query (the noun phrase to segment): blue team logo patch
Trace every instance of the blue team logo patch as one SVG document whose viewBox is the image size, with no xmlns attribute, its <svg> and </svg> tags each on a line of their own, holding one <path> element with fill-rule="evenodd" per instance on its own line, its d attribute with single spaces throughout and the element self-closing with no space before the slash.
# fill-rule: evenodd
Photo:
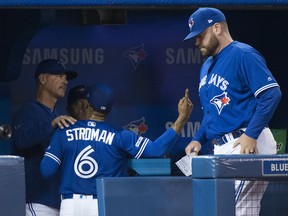
<svg viewBox="0 0 288 216">
<path fill-rule="evenodd" d="M 131 131 L 138 135 L 144 134 L 148 129 L 148 127 L 145 123 L 145 119 L 143 116 L 141 119 L 130 122 L 129 124 L 123 127 L 123 128 Z"/>
<path fill-rule="evenodd" d="M 221 94 L 213 97 L 210 101 L 211 104 L 215 105 L 215 106 L 217 110 L 219 115 L 220 115 L 222 110 L 225 106 L 229 104 L 230 100 L 231 99 L 227 96 L 227 92 L 224 92 Z"/>
<path fill-rule="evenodd" d="M 188 25 L 191 32 L 192 30 L 192 26 L 193 28 L 194 22 L 193 17 L 191 17 L 188 21 Z"/>
<path fill-rule="evenodd" d="M 137 68 L 141 61 L 145 60 L 147 55 L 147 53 L 144 49 L 144 45 L 142 44 L 139 46 L 131 48 L 123 53 L 123 56 L 127 57 L 131 62 L 134 68 L 134 69 L 138 69 Z"/>
</svg>

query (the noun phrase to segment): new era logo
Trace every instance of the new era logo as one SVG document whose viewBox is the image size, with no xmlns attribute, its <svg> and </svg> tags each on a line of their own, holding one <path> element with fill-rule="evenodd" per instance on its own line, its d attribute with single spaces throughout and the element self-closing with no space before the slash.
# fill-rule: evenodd
<svg viewBox="0 0 288 216">
<path fill-rule="evenodd" d="M 208 23 L 212 23 L 214 21 L 210 19 L 209 18 Z"/>
</svg>

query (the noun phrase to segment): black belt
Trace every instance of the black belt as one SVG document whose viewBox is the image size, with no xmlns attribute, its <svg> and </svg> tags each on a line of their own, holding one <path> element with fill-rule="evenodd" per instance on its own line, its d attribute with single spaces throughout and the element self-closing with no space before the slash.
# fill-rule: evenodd
<svg viewBox="0 0 288 216">
<path fill-rule="evenodd" d="M 236 139 L 240 137 L 244 132 L 243 130 L 236 130 L 238 131 L 234 131 L 230 133 L 226 134 L 220 138 L 215 138 L 211 140 L 211 143 L 214 145 L 220 145 L 220 146 L 227 143 L 228 142 L 230 141 L 228 139 L 227 141 L 227 136 L 229 137 L 233 137 L 231 138 Z"/>
<path fill-rule="evenodd" d="M 97 199 L 97 196 L 95 195 L 80 195 L 68 194 L 65 194 L 61 195 L 61 198 L 64 199 L 71 199 L 75 198 L 80 199 L 87 199 L 85 198 L 90 197 L 92 198 L 93 196 L 93 199 Z"/>
</svg>

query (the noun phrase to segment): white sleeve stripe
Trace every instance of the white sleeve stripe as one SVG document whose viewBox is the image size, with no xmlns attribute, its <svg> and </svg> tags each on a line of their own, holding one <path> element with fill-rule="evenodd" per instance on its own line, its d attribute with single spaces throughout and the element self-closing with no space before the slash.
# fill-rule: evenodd
<svg viewBox="0 0 288 216">
<path fill-rule="evenodd" d="M 61 164 L 61 160 L 54 155 L 48 152 L 46 152 L 44 156 L 46 156 L 50 158 L 56 162 L 60 165 Z"/>
<path fill-rule="evenodd" d="M 140 136 L 137 141 L 135 145 L 136 147 L 140 147 L 138 146 L 140 145 L 142 140 L 144 139 L 142 138 L 144 137 Z"/>
<path fill-rule="evenodd" d="M 140 149 L 136 155 L 135 158 L 138 159 L 140 158 L 147 145 L 149 141 L 148 137 L 147 139 L 146 137 L 143 143 L 140 148 Z"/>
<path fill-rule="evenodd" d="M 149 139 L 146 138 L 140 148 L 138 152 L 135 157 L 137 159 L 139 159 L 141 156 L 146 147 L 147 143 L 148 143 Z"/>
<path fill-rule="evenodd" d="M 265 90 L 273 87 L 278 87 L 280 86 L 276 83 L 272 83 L 267 85 L 266 85 L 257 90 L 254 94 L 255 97 L 257 97 L 259 93 L 260 93 Z"/>
</svg>

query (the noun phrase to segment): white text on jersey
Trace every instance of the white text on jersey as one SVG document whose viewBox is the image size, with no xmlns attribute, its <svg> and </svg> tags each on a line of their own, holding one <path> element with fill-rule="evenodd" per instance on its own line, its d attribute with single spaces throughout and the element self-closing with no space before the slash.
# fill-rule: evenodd
<svg viewBox="0 0 288 216">
<path fill-rule="evenodd" d="M 208 83 L 208 84 L 212 84 L 216 86 L 217 87 L 218 87 L 223 91 L 225 91 L 226 90 L 228 85 L 229 85 L 229 82 L 222 77 L 217 74 L 212 74 L 211 78 Z"/>
<path fill-rule="evenodd" d="M 105 130 L 96 129 L 92 128 L 76 128 L 72 129 L 68 129 L 66 132 L 67 138 L 68 141 L 79 140 L 86 140 L 103 142 L 109 145 L 111 145 L 112 144 L 115 133 L 109 132 Z"/>
</svg>

